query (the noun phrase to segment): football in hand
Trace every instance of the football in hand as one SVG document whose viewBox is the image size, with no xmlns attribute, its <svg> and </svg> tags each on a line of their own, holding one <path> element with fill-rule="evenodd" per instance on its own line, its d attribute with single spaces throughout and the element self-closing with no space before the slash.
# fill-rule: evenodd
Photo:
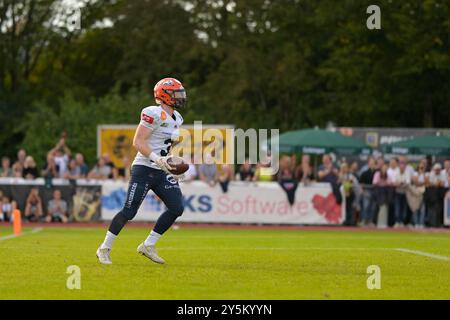
<svg viewBox="0 0 450 320">
<path fill-rule="evenodd" d="M 167 160 L 167 163 L 174 169 L 168 171 L 175 175 L 180 175 L 184 173 L 189 169 L 189 165 L 180 157 L 176 156 L 169 156 Z"/>
</svg>

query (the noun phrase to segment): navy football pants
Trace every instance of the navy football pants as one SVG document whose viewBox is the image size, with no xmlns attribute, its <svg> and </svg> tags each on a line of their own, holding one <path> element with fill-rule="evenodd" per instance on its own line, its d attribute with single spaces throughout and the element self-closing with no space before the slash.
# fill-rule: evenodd
<svg viewBox="0 0 450 320">
<path fill-rule="evenodd" d="M 163 201 L 167 209 L 158 219 L 153 230 L 159 234 L 162 234 L 169 229 L 178 217 L 182 215 L 184 208 L 183 200 L 180 188 L 178 182 L 171 176 L 160 170 L 141 165 L 134 165 L 131 170 L 131 177 L 125 202 L 123 209 L 114 217 L 109 228 L 110 233 L 117 235 L 128 221 L 134 218 L 145 197 L 150 189 Z"/>
</svg>

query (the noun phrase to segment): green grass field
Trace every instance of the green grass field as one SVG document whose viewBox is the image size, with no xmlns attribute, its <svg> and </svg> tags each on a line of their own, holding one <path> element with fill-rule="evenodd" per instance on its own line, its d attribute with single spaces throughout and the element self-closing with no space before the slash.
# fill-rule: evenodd
<svg viewBox="0 0 450 320">
<path fill-rule="evenodd" d="M 159 241 L 159 253 L 166 261 L 167 265 L 157 265 L 136 253 L 136 247 L 147 236 L 148 228 L 125 228 L 116 242 L 112 255 L 114 264 L 110 266 L 99 265 L 94 253 L 104 237 L 105 228 L 44 228 L 41 232 L 30 233 L 31 229 L 26 229 L 23 236 L 10 239 L 3 238 L 12 232 L 11 227 L 0 227 L 0 299 L 450 299 L 450 233 L 396 232 L 357 232 L 337 230 L 325 231 L 299 230 L 260 230 L 188 228 L 182 227 L 178 230 L 171 230 Z M 69 265 L 78 265 L 81 270 L 81 290 L 70 290 L 66 288 L 67 275 L 66 270 Z M 369 276 L 366 271 L 369 265 L 378 265 L 381 269 L 381 290 L 367 290 L 366 281 Z M 403 248 L 439 255 L 442 259 L 398 251 L 394 248 Z"/>
</svg>

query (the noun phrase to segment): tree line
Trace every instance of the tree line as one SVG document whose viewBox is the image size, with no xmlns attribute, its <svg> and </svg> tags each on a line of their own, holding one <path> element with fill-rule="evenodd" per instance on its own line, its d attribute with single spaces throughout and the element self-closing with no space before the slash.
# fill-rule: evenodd
<svg viewBox="0 0 450 320">
<path fill-rule="evenodd" d="M 200 119 L 205 123 L 228 123 L 240 128 L 278 128 L 282 131 L 317 126 L 323 127 L 330 121 L 340 126 L 450 127 L 450 2 L 441 0 L 379 1 L 381 12 L 381 30 L 368 30 L 366 26 L 367 8 L 373 1 L 335 0 L 110 0 L 81 0 L 81 29 L 67 30 L 72 15 L 59 0 L 0 0 L 0 154 L 13 156 L 19 147 L 24 147 L 41 162 L 62 131 L 67 131 L 69 144 L 73 150 L 83 152 L 91 163 L 95 160 L 96 124 L 137 123 L 140 110 L 153 102 L 152 94 L 153 86 L 161 77 L 172 76 L 182 80 L 188 92 L 188 107 L 183 113 L 186 124 Z"/>
</svg>

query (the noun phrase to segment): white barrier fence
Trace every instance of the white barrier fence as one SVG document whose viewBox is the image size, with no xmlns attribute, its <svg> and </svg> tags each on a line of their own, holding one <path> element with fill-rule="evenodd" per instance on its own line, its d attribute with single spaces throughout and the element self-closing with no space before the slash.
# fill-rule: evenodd
<svg viewBox="0 0 450 320">
<path fill-rule="evenodd" d="M 325 183 L 317 183 L 306 186 L 300 185 L 297 190 L 294 206 L 290 206 L 285 193 L 277 183 L 271 182 L 250 183 L 240 182 L 231 182 L 227 193 L 223 193 L 220 186 L 211 187 L 200 181 L 181 183 L 181 188 L 185 201 L 185 211 L 178 221 L 186 222 L 231 223 L 296 224 L 341 224 L 345 217 L 345 206 L 336 204 L 330 185 Z M 111 220 L 122 207 L 126 197 L 127 183 L 118 181 L 107 181 L 102 183 L 102 204 L 101 215 L 103 220 Z M 165 209 L 163 204 L 150 190 L 134 220 L 140 221 L 155 221 Z"/>
</svg>

